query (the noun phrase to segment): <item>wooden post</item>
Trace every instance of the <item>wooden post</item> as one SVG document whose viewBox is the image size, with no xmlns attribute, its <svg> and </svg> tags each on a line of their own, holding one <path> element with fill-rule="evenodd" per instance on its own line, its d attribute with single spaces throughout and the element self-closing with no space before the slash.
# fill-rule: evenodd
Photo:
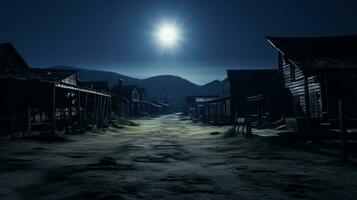
<svg viewBox="0 0 357 200">
<path fill-rule="evenodd" d="M 321 86 L 321 103 L 322 113 L 327 113 L 329 112 L 329 108 L 328 104 L 329 104 L 328 100 L 327 79 L 327 72 L 325 72 L 320 75 L 321 84 L 320 88 Z"/>
<path fill-rule="evenodd" d="M 354 76 L 354 81 L 353 85 L 354 83 L 353 92 L 353 99 L 357 99 L 357 73 L 355 73 Z M 353 105 L 354 111 L 353 111 L 354 113 L 354 117 L 356 117 L 357 109 L 357 103 L 355 100 Z"/>
<path fill-rule="evenodd" d="M 305 95 L 305 99 L 306 113 L 307 117 L 310 117 L 310 99 L 309 90 L 308 79 L 307 75 L 304 75 L 304 83 Z"/>
<path fill-rule="evenodd" d="M 251 122 L 250 117 L 247 117 L 245 122 L 246 124 L 245 123 L 246 129 L 246 131 L 248 136 L 252 136 Z"/>
<path fill-rule="evenodd" d="M 222 120 L 225 124 L 226 115 L 226 111 L 225 102 L 222 102 L 221 106 L 222 108 Z"/>
<path fill-rule="evenodd" d="M 306 114 L 307 118 L 306 125 L 306 130 L 311 137 L 310 129 L 311 125 L 310 127 L 310 99 L 309 90 L 308 79 L 307 75 L 304 74 L 304 82 L 305 94 L 305 98 Z"/>
<path fill-rule="evenodd" d="M 52 92 L 52 99 L 50 111 L 51 111 L 50 117 L 51 115 L 51 123 L 52 133 L 55 134 L 56 134 L 56 105 L 55 107 L 56 103 L 56 89 L 57 88 L 53 87 Z"/>
<path fill-rule="evenodd" d="M 101 97 L 103 98 L 103 107 L 102 105 L 103 113 L 102 111 L 103 114 L 102 119 L 103 117 L 103 121 L 105 121 L 107 113 L 107 97 L 105 96 Z"/>
<path fill-rule="evenodd" d="M 207 112 L 208 110 L 207 114 L 208 113 L 207 117 L 207 121 L 208 123 L 211 119 L 211 108 L 209 104 L 207 104 Z"/>
<path fill-rule="evenodd" d="M 97 121 L 97 127 L 100 123 L 101 126 L 102 120 L 102 114 L 101 116 L 102 110 L 102 97 L 98 95 L 98 102 L 99 100 L 97 115 L 98 113 L 98 120 L 100 121 Z"/>
<path fill-rule="evenodd" d="M 218 122 L 218 104 L 219 103 L 215 102 L 215 111 L 214 118 L 215 116 L 214 123 L 216 123 Z"/>
<path fill-rule="evenodd" d="M 102 120 L 102 109 L 103 111 L 102 107 L 103 106 L 102 102 L 103 104 L 102 99 L 103 101 L 102 96 L 98 96 L 99 98 L 99 114 L 100 124 Z"/>
<path fill-rule="evenodd" d="M 88 110 L 87 112 L 88 107 L 87 109 L 88 105 L 88 95 L 87 91 L 85 95 L 85 100 L 84 113 L 84 117 L 85 121 L 87 118 L 87 114 Z"/>
<path fill-rule="evenodd" d="M 41 109 L 39 109 L 40 117 L 39 121 L 40 119 L 40 124 L 43 120 L 42 119 L 42 115 L 43 113 Z"/>
<path fill-rule="evenodd" d="M 81 100 L 80 95 L 81 95 L 79 90 L 78 89 L 77 96 L 78 94 L 77 99 L 77 108 L 78 122 L 79 128 L 81 132 L 82 121 L 81 112 L 81 103 L 80 105 Z"/>
<path fill-rule="evenodd" d="M 103 119 L 105 119 L 107 114 L 107 97 L 105 96 L 103 96 Z"/>
<path fill-rule="evenodd" d="M 102 98 L 102 115 L 103 121 L 104 121 L 106 117 L 105 118 L 106 114 L 106 98 L 104 95 Z"/>
<path fill-rule="evenodd" d="M 101 96 L 98 95 L 98 118 L 100 122 L 101 118 L 101 109 L 102 103 L 101 105 L 102 101 Z"/>
<path fill-rule="evenodd" d="M 95 124 L 98 125 L 98 108 L 97 104 L 98 104 L 97 100 L 97 96 L 98 95 L 94 94 L 94 110 L 95 120 Z"/>
<path fill-rule="evenodd" d="M 345 130 L 344 122 L 343 109 L 342 100 L 340 100 L 338 101 L 339 115 L 339 123 L 340 127 L 341 143 L 341 149 L 344 163 L 345 162 L 349 161 L 348 160 L 347 143 L 346 128 Z"/>
<path fill-rule="evenodd" d="M 31 133 L 31 105 L 28 105 L 27 110 L 27 135 L 30 135 Z"/>
<path fill-rule="evenodd" d="M 111 115 L 111 97 L 108 97 L 108 106 L 107 110 L 108 108 L 107 113 L 108 117 L 107 115 L 108 121 L 110 121 Z"/>
</svg>

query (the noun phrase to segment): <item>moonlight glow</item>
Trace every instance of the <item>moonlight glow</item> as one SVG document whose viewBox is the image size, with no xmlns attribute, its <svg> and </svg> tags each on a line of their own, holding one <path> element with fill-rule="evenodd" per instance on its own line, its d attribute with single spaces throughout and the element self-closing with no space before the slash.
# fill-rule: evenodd
<svg viewBox="0 0 357 200">
<path fill-rule="evenodd" d="M 178 29 L 178 27 L 173 24 L 163 24 L 159 26 L 156 33 L 156 38 L 159 44 L 164 47 L 172 47 L 176 45 L 180 39 L 180 33 Z"/>
</svg>

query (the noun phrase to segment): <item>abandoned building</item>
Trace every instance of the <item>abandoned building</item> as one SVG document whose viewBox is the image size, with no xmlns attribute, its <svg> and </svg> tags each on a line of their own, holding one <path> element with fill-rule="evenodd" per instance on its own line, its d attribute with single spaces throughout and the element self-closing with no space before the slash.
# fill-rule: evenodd
<svg viewBox="0 0 357 200">
<path fill-rule="evenodd" d="M 290 106 L 288 102 L 289 96 L 287 90 L 282 87 L 280 76 L 278 70 L 270 69 L 261 69 L 257 70 L 227 70 L 227 80 L 225 90 L 225 95 L 230 97 L 230 101 L 227 102 L 230 112 L 231 121 L 238 117 L 249 117 L 253 124 L 260 126 L 267 126 L 272 122 L 281 118 L 282 116 L 287 115 L 291 112 Z"/>
<path fill-rule="evenodd" d="M 128 102 L 128 108 L 127 110 L 128 116 L 132 117 L 136 117 L 140 116 L 149 115 L 164 114 L 163 110 L 165 110 L 163 106 L 158 104 L 158 103 L 149 102 L 147 98 L 147 94 L 146 93 L 145 88 L 141 88 L 137 86 L 133 85 L 123 85 L 123 81 L 119 80 L 117 85 L 115 85 L 112 89 L 112 93 L 118 96 L 124 97 Z"/>
<path fill-rule="evenodd" d="M 130 116 L 129 109 L 129 100 L 122 96 L 115 94 L 111 93 L 108 82 L 106 81 L 92 81 L 88 82 L 81 82 L 80 84 L 89 88 L 94 89 L 99 91 L 103 91 L 111 94 L 111 110 L 116 117 L 123 118 L 128 117 Z"/>
<path fill-rule="evenodd" d="M 231 100 L 231 96 L 225 96 L 227 97 L 213 98 L 215 99 L 206 100 L 203 106 L 204 112 L 203 110 L 204 114 L 203 121 L 207 123 L 216 124 L 229 124 L 231 123 L 231 119 L 230 117 L 231 113 L 230 108 Z"/>
<path fill-rule="evenodd" d="M 284 86 L 288 88 L 293 97 L 294 112 L 294 116 L 300 118 L 327 118 L 333 121 L 337 121 L 339 114 L 338 101 L 342 102 L 344 116 L 349 119 L 347 125 L 356 127 L 357 123 L 355 119 L 357 119 L 357 36 L 339 36 L 337 37 L 308 37 L 302 38 L 266 37 L 267 41 L 277 50 L 279 71 L 283 78 Z"/>
<path fill-rule="evenodd" d="M 139 110 L 140 96 L 136 86 L 129 85 L 124 85 L 122 84 L 122 80 L 119 80 L 117 85 L 115 85 L 112 89 L 112 93 L 123 97 L 127 99 L 129 103 L 128 108 L 129 117 L 130 116 L 136 116 L 139 114 Z"/>
<path fill-rule="evenodd" d="M 288 91 L 282 86 L 280 77 L 278 70 L 268 69 L 261 70 L 227 70 L 227 78 L 225 82 L 224 97 L 214 96 L 194 96 L 186 98 L 186 112 L 190 114 L 195 119 L 199 119 L 207 123 L 218 124 L 232 124 L 237 117 L 245 118 L 249 118 L 253 126 L 259 127 L 270 126 L 274 121 L 286 116 L 291 112 L 291 105 L 288 103 L 289 95 Z"/>
<path fill-rule="evenodd" d="M 204 107 L 207 101 L 208 101 L 219 98 L 219 95 L 203 95 L 199 96 L 186 96 L 185 114 L 189 115 L 191 119 L 197 120 L 201 120 L 206 121 L 207 119 L 207 117 L 206 112 Z"/>
<path fill-rule="evenodd" d="M 9 43 L 0 44 L 0 92 L 1 106 L 0 121 L 1 133 L 22 136 L 37 134 L 56 134 L 81 130 L 83 123 L 101 126 L 107 126 L 110 116 L 111 98 L 110 94 L 80 86 L 77 79 L 77 72 L 72 70 L 35 69 L 29 67 L 13 46 Z"/>
</svg>

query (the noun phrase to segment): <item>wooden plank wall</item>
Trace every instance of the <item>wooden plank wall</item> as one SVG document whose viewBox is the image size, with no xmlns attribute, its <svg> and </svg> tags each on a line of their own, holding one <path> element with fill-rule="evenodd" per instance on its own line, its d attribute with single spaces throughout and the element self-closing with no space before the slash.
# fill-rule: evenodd
<svg viewBox="0 0 357 200">
<path fill-rule="evenodd" d="M 306 97 L 304 81 L 305 76 L 302 70 L 298 67 L 294 65 L 288 60 L 282 55 L 279 59 L 284 86 L 289 89 L 294 99 L 295 115 L 307 115 L 309 112 L 311 117 L 319 117 L 321 113 L 321 96 L 320 81 L 318 76 L 307 76 L 308 88 L 309 95 L 310 96 Z M 306 101 L 308 97 L 311 103 L 308 109 Z"/>
</svg>

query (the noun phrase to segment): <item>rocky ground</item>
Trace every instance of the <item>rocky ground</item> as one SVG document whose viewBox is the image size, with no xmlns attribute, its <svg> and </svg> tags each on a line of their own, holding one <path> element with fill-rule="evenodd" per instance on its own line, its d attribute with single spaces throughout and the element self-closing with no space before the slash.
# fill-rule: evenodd
<svg viewBox="0 0 357 200">
<path fill-rule="evenodd" d="M 246 138 L 242 136 L 228 137 L 226 133 L 230 127 L 217 127 L 199 124 L 195 124 L 185 120 L 180 120 L 179 115 L 168 115 L 157 118 L 141 120 L 136 120 L 141 126 L 129 126 L 119 129 L 110 129 L 103 132 L 90 132 L 80 135 L 71 136 L 71 142 L 42 142 L 30 140 L 0 141 L 0 199 L 244 199 L 357 199 L 357 165 L 353 163 L 343 164 L 339 158 L 324 151 L 320 151 L 282 146 L 272 144 L 268 138 L 256 137 Z"/>
</svg>

